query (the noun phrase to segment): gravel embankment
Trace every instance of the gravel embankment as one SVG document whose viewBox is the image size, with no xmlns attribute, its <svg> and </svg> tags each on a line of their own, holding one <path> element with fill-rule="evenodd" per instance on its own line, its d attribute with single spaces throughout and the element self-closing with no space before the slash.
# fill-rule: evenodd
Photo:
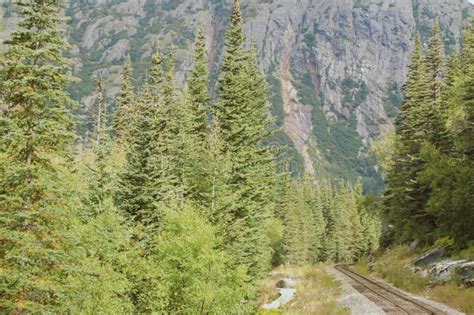
<svg viewBox="0 0 474 315">
<path fill-rule="evenodd" d="M 350 285 L 350 281 L 347 277 L 331 267 L 327 267 L 326 272 L 341 282 L 342 293 L 338 301 L 342 306 L 347 308 L 351 310 L 351 315 L 385 315 L 386 313 L 378 306 L 373 302 L 360 293 Z"/>
</svg>

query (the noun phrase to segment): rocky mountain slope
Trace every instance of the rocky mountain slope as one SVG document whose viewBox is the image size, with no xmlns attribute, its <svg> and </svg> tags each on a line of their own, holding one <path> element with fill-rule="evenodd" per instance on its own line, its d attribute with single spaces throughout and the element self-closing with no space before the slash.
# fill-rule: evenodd
<svg viewBox="0 0 474 315">
<path fill-rule="evenodd" d="M 281 129 L 272 140 L 286 145 L 291 167 L 293 171 L 336 175 L 351 179 L 363 177 L 368 188 L 380 185 L 376 170 L 366 155 L 366 149 L 371 140 L 392 127 L 401 98 L 400 88 L 404 81 L 414 34 L 418 28 L 426 41 L 435 16 L 439 14 L 448 52 L 458 48 L 462 26 L 474 10 L 466 0 L 246 0 L 241 3 L 246 21 L 245 30 L 251 44 L 255 45 L 260 57 L 261 65 L 273 90 L 272 111 Z M 73 95 L 85 108 L 93 102 L 94 78 L 100 75 L 106 77 L 111 104 L 120 82 L 121 65 L 126 55 L 130 54 L 135 65 L 137 82 L 144 77 L 150 56 L 159 38 L 161 48 L 175 45 L 179 68 L 178 79 L 183 82 L 186 69 L 191 65 L 192 46 L 198 26 L 202 23 L 208 31 L 209 63 L 216 77 L 231 0 L 69 0 L 65 6 L 65 13 L 69 18 L 67 32 L 72 47 L 71 56 L 74 60 L 74 71 L 83 81 L 70 90 Z M 0 39 L 4 38 L 17 22 L 13 6 L 9 0 L 4 0 L 0 14 L 4 16 L 0 24 Z"/>
</svg>

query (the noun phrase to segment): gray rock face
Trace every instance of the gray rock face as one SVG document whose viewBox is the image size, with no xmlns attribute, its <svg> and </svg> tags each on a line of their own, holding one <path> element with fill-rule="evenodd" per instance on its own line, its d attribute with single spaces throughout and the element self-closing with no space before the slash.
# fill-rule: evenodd
<svg viewBox="0 0 474 315">
<path fill-rule="evenodd" d="M 446 252 L 444 248 L 440 247 L 438 247 L 414 259 L 413 264 L 415 267 L 426 266 L 432 264 L 440 259 L 445 256 Z"/>
<path fill-rule="evenodd" d="M 392 128 L 400 96 L 400 88 L 404 82 L 415 32 L 417 26 L 426 41 L 435 15 L 439 15 L 448 50 L 457 49 L 463 24 L 474 10 L 467 0 L 271 0 L 246 0 L 242 6 L 246 22 L 244 29 L 250 41 L 256 46 L 263 71 L 270 77 L 275 77 L 271 84 L 278 101 L 273 103 L 273 113 L 277 116 L 293 147 L 298 151 L 306 171 L 319 173 L 329 165 L 335 164 L 353 178 L 375 172 L 375 170 L 354 171 L 353 161 L 364 161 L 364 147 L 383 132 Z M 159 36 L 161 47 L 169 47 L 173 42 L 179 63 L 178 80 L 182 83 L 192 59 L 192 46 L 198 26 L 202 23 L 208 31 L 209 63 L 213 70 L 217 70 L 224 39 L 223 34 L 230 11 L 231 0 L 214 1 L 208 0 L 142 0 L 88 1 L 70 0 L 64 12 L 70 17 L 67 30 L 75 65 L 75 72 L 83 82 L 70 91 L 85 107 L 93 97 L 93 78 L 102 73 L 110 74 L 106 83 L 111 88 L 111 103 L 119 85 L 117 66 L 121 65 L 126 55 L 130 54 L 135 65 L 137 80 L 144 77 L 150 56 Z M 10 12 L 10 16 L 0 23 L 0 43 L 18 21 L 14 14 Z"/>
</svg>

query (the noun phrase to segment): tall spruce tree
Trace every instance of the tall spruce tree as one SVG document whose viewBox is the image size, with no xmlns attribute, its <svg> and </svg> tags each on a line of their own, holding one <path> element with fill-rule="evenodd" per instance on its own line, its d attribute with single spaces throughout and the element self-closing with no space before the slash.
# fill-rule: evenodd
<svg viewBox="0 0 474 315">
<path fill-rule="evenodd" d="M 169 201 L 176 195 L 179 184 L 179 179 L 173 159 L 172 152 L 174 138 L 177 134 L 174 129 L 177 123 L 172 114 L 172 106 L 175 106 L 175 93 L 173 85 L 169 80 L 174 70 L 166 69 L 165 61 L 158 47 L 156 52 L 152 57 L 152 64 L 147 81 L 143 87 L 135 105 L 131 129 L 134 136 L 129 141 L 125 165 L 118 184 L 115 197 L 115 204 L 137 223 L 156 229 L 159 225 L 163 214 L 158 203 Z"/>
<path fill-rule="evenodd" d="M 131 60 L 130 56 L 127 56 L 125 63 L 123 67 L 122 80 L 122 85 L 121 89 L 116 98 L 115 105 L 115 113 L 113 119 L 113 130 L 120 143 L 121 142 L 124 141 L 125 136 L 127 133 L 127 128 L 131 125 L 132 121 L 132 109 L 134 102 L 133 77 L 133 69 Z"/>
<path fill-rule="evenodd" d="M 71 78 L 67 75 L 69 62 L 61 56 L 67 46 L 60 33 L 59 29 L 61 22 L 59 2 L 51 0 L 35 0 L 17 3 L 22 19 L 18 28 L 6 43 L 9 49 L 0 56 L 0 92 L 7 107 L 0 115 L 1 138 L 0 169 L 0 216 L 2 241 L 0 243 L 0 268 L 5 271 L 1 273 L 0 298 L 0 311 L 5 313 L 54 312 L 62 289 L 63 257 L 65 249 L 62 234 L 62 220 L 67 214 L 64 209 L 63 196 L 56 189 L 59 185 L 55 163 L 65 156 L 73 136 L 73 125 L 68 109 L 73 103 L 68 94 L 64 91 Z"/>
<path fill-rule="evenodd" d="M 305 224 L 309 225 L 308 230 L 309 237 L 310 241 L 310 262 L 314 263 L 319 261 L 322 253 L 323 241 L 325 230 L 325 226 L 322 208 L 318 201 L 317 191 L 314 185 L 312 176 L 306 174 L 303 181 L 303 187 L 304 201 L 310 212 L 308 216 L 311 220 L 305 223 Z"/>
<path fill-rule="evenodd" d="M 242 30 L 243 21 L 241 14 L 239 1 L 234 1 L 230 21 L 230 25 L 226 35 L 225 55 L 223 60 L 221 76 L 219 80 L 218 94 L 221 100 L 214 106 L 214 113 L 222 128 L 222 135 L 225 145 L 225 151 L 230 152 L 233 163 L 232 177 L 231 181 L 234 188 L 239 191 L 238 209 L 232 213 L 232 231 L 228 236 L 229 250 L 234 253 L 238 263 L 243 264 L 249 267 L 249 275 L 253 278 L 260 278 L 269 266 L 267 249 L 268 241 L 265 232 L 266 222 L 272 212 L 272 206 L 271 194 L 272 186 L 268 181 L 273 178 L 274 169 L 273 158 L 268 148 L 262 147 L 262 142 L 269 134 L 270 121 L 268 117 L 267 88 L 264 77 L 258 70 L 255 53 L 245 50 L 243 46 L 245 40 Z"/>
<path fill-rule="evenodd" d="M 94 140 L 98 146 L 100 142 L 107 140 L 109 131 L 107 125 L 108 124 L 107 117 L 107 104 L 105 99 L 104 82 L 102 78 L 97 79 L 96 99 L 92 110 L 93 112 L 93 116 L 92 118 L 94 122 Z"/>
<path fill-rule="evenodd" d="M 336 234 L 337 222 L 336 223 L 337 218 L 335 214 L 334 203 L 334 196 L 332 187 L 330 181 L 324 180 L 326 181 L 321 181 L 317 187 L 318 204 L 322 211 L 325 223 L 325 230 L 324 237 L 322 240 L 322 251 L 320 255 L 320 259 L 324 261 L 329 260 L 333 260 L 335 255 L 335 250 L 334 235 Z"/>
<path fill-rule="evenodd" d="M 150 86 L 145 86 L 136 105 L 137 109 L 137 113 L 131 131 L 135 134 L 131 138 L 127 152 L 126 161 L 118 183 L 115 198 L 115 203 L 119 209 L 123 210 L 126 215 L 136 222 L 148 226 L 157 227 L 161 218 L 156 202 L 160 199 L 159 193 L 160 191 L 156 185 L 160 176 L 156 163 L 156 155 L 159 150 L 156 140 L 160 129 L 157 120 L 159 106 L 150 95 Z"/>
<path fill-rule="evenodd" d="M 201 26 L 196 37 L 194 60 L 195 64 L 191 70 L 188 80 L 188 88 L 192 106 L 190 108 L 194 113 L 195 121 L 193 122 L 195 133 L 199 134 L 201 139 L 205 139 L 207 132 L 210 104 L 209 81 L 209 73 L 208 66 L 206 41 L 204 28 Z"/>
<path fill-rule="evenodd" d="M 385 206 L 384 214 L 389 222 L 394 226 L 394 233 L 399 240 L 406 240 L 415 239 L 426 240 L 431 237 L 430 232 L 435 224 L 434 217 L 425 211 L 425 206 L 430 193 L 429 188 L 418 181 L 418 175 L 423 170 L 425 163 L 420 155 L 421 146 L 428 140 L 428 136 L 432 131 L 430 119 L 431 96 L 430 91 L 430 74 L 421 45 L 421 40 L 418 33 L 406 82 L 403 90 L 405 95 L 396 124 L 396 130 L 397 138 L 395 144 L 395 151 L 393 159 L 393 166 L 387 178 L 388 188 L 385 194 Z"/>
<path fill-rule="evenodd" d="M 290 186 L 287 195 L 285 216 L 284 225 L 285 223 L 284 243 L 285 261 L 291 265 L 302 266 L 309 263 L 311 259 L 312 239 L 314 236 L 311 230 L 313 220 L 311 210 L 306 202 L 304 194 L 304 188 L 300 182 L 294 181 Z"/>
<path fill-rule="evenodd" d="M 445 151 L 448 150 L 447 136 L 445 127 L 446 113 L 446 104 L 443 97 L 447 84 L 447 71 L 448 73 L 444 42 L 442 38 L 440 29 L 439 18 L 436 18 L 434 24 L 432 34 L 429 45 L 429 50 L 427 56 L 427 65 L 430 76 L 429 85 L 430 96 L 429 100 L 426 104 L 427 106 L 424 111 L 426 123 L 425 127 L 428 131 L 425 140 L 439 148 Z"/>
</svg>

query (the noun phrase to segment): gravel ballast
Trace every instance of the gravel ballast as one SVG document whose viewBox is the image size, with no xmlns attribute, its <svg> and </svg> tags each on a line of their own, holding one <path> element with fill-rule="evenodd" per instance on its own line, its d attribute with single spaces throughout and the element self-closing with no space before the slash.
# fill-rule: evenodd
<svg viewBox="0 0 474 315">
<path fill-rule="evenodd" d="M 342 293 L 338 301 L 340 305 L 347 308 L 351 310 L 351 315 L 383 315 L 387 313 L 373 302 L 359 292 L 350 285 L 350 281 L 347 277 L 331 267 L 327 267 L 326 272 L 333 277 L 341 282 Z"/>
</svg>

